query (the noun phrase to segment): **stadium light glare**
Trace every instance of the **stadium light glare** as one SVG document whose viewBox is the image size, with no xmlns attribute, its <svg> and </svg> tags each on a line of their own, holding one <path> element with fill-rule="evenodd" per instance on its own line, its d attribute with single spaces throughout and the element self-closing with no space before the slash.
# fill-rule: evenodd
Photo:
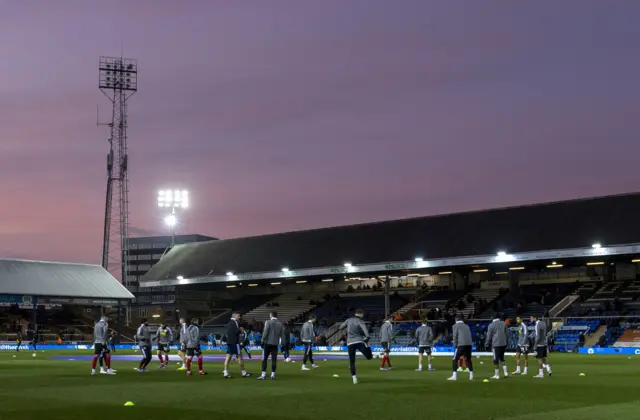
<svg viewBox="0 0 640 420">
<path fill-rule="evenodd" d="M 548 268 L 561 268 L 564 266 L 561 264 L 557 264 L 554 262 L 555 263 L 545 266 Z"/>
<path fill-rule="evenodd" d="M 254 283 L 250 284 L 248 284 L 248 287 L 255 287 L 259 285 L 255 283 Z"/>
<path fill-rule="evenodd" d="M 188 191 L 184 190 L 174 190 L 169 189 L 165 190 L 159 190 L 157 199 L 158 203 L 158 207 L 163 208 L 188 208 L 189 204 L 189 195 Z"/>
<path fill-rule="evenodd" d="M 472 271 L 475 273 L 479 273 L 486 272 L 490 271 L 487 269 L 476 269 Z"/>
<path fill-rule="evenodd" d="M 285 267 L 286 268 L 282 268 L 282 272 L 284 273 L 288 273 L 290 271 L 289 269 Z"/>
<path fill-rule="evenodd" d="M 333 282 L 333 279 L 323 279 L 322 282 Z"/>
<path fill-rule="evenodd" d="M 350 263 L 345 263 L 344 266 L 346 268 L 351 268 L 352 266 L 352 264 Z"/>
<path fill-rule="evenodd" d="M 593 245 L 592 243 L 592 248 L 597 249 L 601 248 L 601 244 L 599 243 L 594 243 Z"/>
<path fill-rule="evenodd" d="M 640 259 L 634 259 L 630 262 L 635 263 L 640 263 Z"/>
<path fill-rule="evenodd" d="M 226 288 L 235 288 L 238 286 L 234 285 L 227 285 Z"/>
<path fill-rule="evenodd" d="M 596 266 L 603 265 L 606 263 L 604 262 L 587 262 L 586 266 Z"/>
<path fill-rule="evenodd" d="M 177 277 L 178 280 L 183 280 L 184 278 L 184 277 L 180 275 L 178 276 Z"/>
<path fill-rule="evenodd" d="M 414 261 L 419 263 L 424 261 L 423 258 L 419 257 L 417 257 L 414 259 L 416 260 Z"/>
<path fill-rule="evenodd" d="M 442 271 L 444 272 L 440 272 L 437 274 L 442 275 L 449 275 L 453 273 L 450 271 Z"/>
<path fill-rule="evenodd" d="M 499 257 L 503 257 L 507 255 L 505 251 L 498 251 L 497 254 Z"/>
<path fill-rule="evenodd" d="M 153 313 L 152 318 L 160 318 L 160 315 L 158 314 L 154 314 Z"/>
<path fill-rule="evenodd" d="M 276 285 L 281 285 L 281 282 L 271 282 L 270 284 L 275 286 Z"/>
<path fill-rule="evenodd" d="M 233 272 L 230 271 L 225 274 L 228 276 L 233 276 Z"/>
<path fill-rule="evenodd" d="M 296 281 L 296 284 L 303 284 L 307 283 L 307 280 L 300 280 Z"/>
<path fill-rule="evenodd" d="M 177 218 L 174 213 L 170 215 L 166 216 L 164 219 L 165 224 L 169 227 L 172 228 L 177 224 Z"/>
<path fill-rule="evenodd" d="M 519 267 L 510 267 L 509 270 L 523 270 L 526 268 L 522 266 L 517 266 Z"/>
</svg>

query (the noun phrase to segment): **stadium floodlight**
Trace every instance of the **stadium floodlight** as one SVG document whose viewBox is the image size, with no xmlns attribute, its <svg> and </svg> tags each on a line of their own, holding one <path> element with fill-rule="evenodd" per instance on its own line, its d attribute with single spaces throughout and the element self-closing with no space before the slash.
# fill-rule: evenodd
<svg viewBox="0 0 640 420">
<path fill-rule="evenodd" d="M 497 255 L 500 257 L 503 257 L 507 255 L 505 251 L 498 251 Z"/>
<path fill-rule="evenodd" d="M 344 264 L 344 267 L 347 268 L 351 268 L 352 266 L 352 264 L 347 262 L 347 263 Z"/>
<path fill-rule="evenodd" d="M 290 271 L 289 269 L 285 267 L 286 268 L 282 268 L 282 272 L 284 273 L 288 273 Z"/>
<path fill-rule="evenodd" d="M 230 271 L 225 274 L 228 276 L 233 276 L 233 272 L 230 272 Z"/>
<path fill-rule="evenodd" d="M 415 260 L 415 262 L 419 263 L 424 261 L 423 258 L 419 257 L 416 257 Z"/>
<path fill-rule="evenodd" d="M 178 280 L 183 280 L 184 278 L 184 277 L 180 275 L 178 276 L 177 277 Z"/>
<path fill-rule="evenodd" d="M 173 214 L 166 216 L 164 219 L 165 224 L 169 227 L 172 228 L 177 224 L 177 218 L 175 214 Z"/>
<path fill-rule="evenodd" d="M 594 243 L 593 245 L 592 243 L 592 248 L 597 249 L 601 248 L 601 244 L 599 243 Z"/>
<path fill-rule="evenodd" d="M 184 190 L 174 190 L 169 189 L 165 190 L 159 190 L 157 199 L 158 203 L 158 207 L 163 208 L 180 208 L 184 209 L 188 208 L 189 204 L 189 196 L 188 191 Z"/>
<path fill-rule="evenodd" d="M 138 71 L 137 64 L 137 60 L 133 59 L 127 59 L 119 57 L 110 57 L 102 56 L 99 61 L 99 88 L 105 90 L 116 90 L 133 92 L 137 92 L 137 77 Z"/>
</svg>

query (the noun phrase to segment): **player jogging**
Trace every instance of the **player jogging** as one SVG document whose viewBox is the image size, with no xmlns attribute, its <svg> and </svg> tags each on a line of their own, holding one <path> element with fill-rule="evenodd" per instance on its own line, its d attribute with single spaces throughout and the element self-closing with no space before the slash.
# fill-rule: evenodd
<svg viewBox="0 0 640 420">
<path fill-rule="evenodd" d="M 30 344 L 33 348 L 34 352 L 37 352 L 37 346 L 38 334 L 35 328 L 31 331 L 31 339 Z"/>
<path fill-rule="evenodd" d="M 418 359 L 418 369 L 415 370 L 419 372 L 422 371 L 423 355 L 426 351 L 428 359 L 428 370 L 431 371 L 435 370 L 432 366 L 432 350 L 434 335 L 432 328 L 428 324 L 426 320 L 424 320 L 419 328 L 415 332 L 415 336 L 418 343 L 419 350 Z"/>
<path fill-rule="evenodd" d="M 160 365 L 159 368 L 167 368 L 169 360 L 169 348 L 170 344 L 173 340 L 173 334 L 171 330 L 164 323 L 156 332 L 155 338 L 153 339 L 157 341 L 158 345 L 157 355 L 160 361 Z"/>
<path fill-rule="evenodd" d="M 530 339 L 527 326 L 519 315 L 516 320 L 518 325 L 517 329 L 518 339 L 516 351 L 516 370 L 512 374 L 516 375 L 520 374 L 527 375 L 528 373 L 529 360 L 528 359 Z M 522 356 L 524 359 L 524 368 L 521 372 L 521 360 Z"/>
<path fill-rule="evenodd" d="M 366 360 L 371 360 L 373 357 L 372 351 L 368 344 L 370 337 L 369 332 L 362 318 L 364 314 L 362 309 L 357 309 L 354 316 L 348 319 L 340 325 L 339 330 L 347 329 L 347 342 L 350 370 L 354 384 L 358 384 L 356 373 L 356 367 L 355 363 L 356 359 L 356 351 L 358 351 L 365 356 Z"/>
<path fill-rule="evenodd" d="M 186 322 L 186 318 L 181 317 L 179 321 L 180 322 L 179 339 L 179 349 L 178 354 L 182 361 L 182 364 L 180 368 L 177 369 L 180 371 L 186 370 L 186 351 L 187 329 L 188 326 Z"/>
<path fill-rule="evenodd" d="M 96 365 L 99 359 L 100 361 L 100 374 L 114 375 L 115 371 L 111 369 L 110 361 L 111 357 L 107 346 L 109 330 L 108 330 L 107 317 L 103 315 L 100 320 L 95 324 L 94 331 L 94 356 L 92 362 L 92 367 L 91 376 L 96 375 Z M 103 359 L 108 369 L 105 372 L 103 365 Z"/>
<path fill-rule="evenodd" d="M 265 322 L 262 338 L 263 355 L 262 356 L 262 370 L 261 375 L 257 380 L 266 380 L 267 363 L 270 356 L 272 360 L 271 367 L 271 374 L 270 379 L 275 381 L 275 376 L 277 365 L 277 359 L 278 347 L 284 340 L 284 334 L 285 330 L 283 325 L 277 318 L 277 312 L 273 310 L 270 314 L 270 319 Z"/>
<path fill-rule="evenodd" d="M 187 328 L 186 339 L 186 368 L 187 376 L 191 376 L 191 366 L 193 357 L 197 357 L 198 368 L 200 376 L 208 374 L 203 369 L 203 359 L 200 346 L 201 337 L 198 318 L 193 318 L 190 324 Z"/>
<path fill-rule="evenodd" d="M 224 369 L 223 374 L 225 378 L 231 378 L 228 372 L 228 367 L 231 360 L 232 356 L 236 356 L 239 362 L 242 374 L 242 377 L 248 377 L 252 375 L 246 372 L 240 346 L 240 333 L 239 322 L 241 318 L 241 314 L 237 311 L 233 313 L 227 325 L 226 339 L 227 347 L 227 352 L 224 364 Z"/>
<path fill-rule="evenodd" d="M 539 379 L 544 378 L 544 369 L 546 369 L 549 376 L 552 375 L 551 367 L 548 363 L 547 356 L 548 358 L 547 331 L 547 324 L 544 319 L 538 320 L 536 316 L 532 316 L 531 319 L 535 324 L 534 346 L 535 348 L 536 356 L 535 356 L 538 361 L 539 373 L 533 377 Z"/>
<path fill-rule="evenodd" d="M 391 343 L 394 338 L 393 325 L 392 327 L 391 319 L 387 319 L 381 326 L 380 334 L 381 346 L 383 347 L 382 360 L 380 371 L 381 369 L 383 371 L 392 369 L 390 358 L 390 347 Z M 384 365 L 388 363 L 389 367 L 387 369 Z"/>
<path fill-rule="evenodd" d="M 457 381 L 457 371 L 458 361 L 461 357 L 465 357 L 469 362 L 469 379 L 473 380 L 472 346 L 473 344 L 471 331 L 468 325 L 464 323 L 464 319 L 462 314 L 458 314 L 456 317 L 456 322 L 452 328 L 452 339 L 454 350 L 455 348 L 452 364 L 452 376 L 448 380 L 453 381 Z"/>
<path fill-rule="evenodd" d="M 307 361 L 311 362 L 311 368 L 315 370 L 318 366 L 314 363 L 312 346 L 313 347 L 315 341 L 316 333 L 314 325 L 316 321 L 316 317 L 313 313 L 309 317 L 308 321 L 304 323 L 301 329 L 301 340 L 304 346 L 304 351 L 303 362 L 301 370 L 305 371 L 312 370 L 307 367 Z"/>
<path fill-rule="evenodd" d="M 509 376 L 505 360 L 505 354 L 509 332 L 505 322 L 506 316 L 500 312 L 487 329 L 486 346 L 488 348 L 492 348 L 494 369 L 494 376 L 490 379 L 500 379 L 499 370 L 500 363 L 502 365 L 505 379 Z"/>
<path fill-rule="evenodd" d="M 142 323 L 137 330 L 136 336 L 142 356 L 139 366 L 137 369 L 140 372 L 145 372 L 145 370 L 152 358 L 151 332 L 149 328 L 147 319 L 142 319 Z"/>
<path fill-rule="evenodd" d="M 16 344 L 16 352 L 18 352 L 20 351 L 20 347 L 22 343 L 22 333 L 20 332 L 17 333 Z"/>
</svg>

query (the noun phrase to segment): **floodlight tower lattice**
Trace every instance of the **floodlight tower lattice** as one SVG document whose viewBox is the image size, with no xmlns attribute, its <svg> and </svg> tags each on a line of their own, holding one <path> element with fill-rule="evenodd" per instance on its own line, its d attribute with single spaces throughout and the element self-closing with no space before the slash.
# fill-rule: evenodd
<svg viewBox="0 0 640 420">
<path fill-rule="evenodd" d="M 102 266 L 113 275 L 120 280 L 125 287 L 130 287 L 128 275 L 128 159 L 127 145 L 128 111 L 128 101 L 137 91 L 137 77 L 138 73 L 137 60 L 118 57 L 111 57 L 101 56 L 99 63 L 99 89 L 110 101 L 112 105 L 112 118 L 110 123 L 97 125 L 107 125 L 110 129 L 109 143 L 110 147 L 107 159 L 107 182 L 102 251 Z M 127 324 L 130 320 L 130 314 L 127 310 Z"/>
</svg>

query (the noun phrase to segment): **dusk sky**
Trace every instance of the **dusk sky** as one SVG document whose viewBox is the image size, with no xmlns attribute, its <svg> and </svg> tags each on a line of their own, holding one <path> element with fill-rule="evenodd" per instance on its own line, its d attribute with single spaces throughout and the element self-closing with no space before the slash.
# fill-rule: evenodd
<svg viewBox="0 0 640 420">
<path fill-rule="evenodd" d="M 99 55 L 118 56 L 124 41 L 124 56 L 139 59 L 139 92 L 131 99 L 129 108 L 130 216 L 132 235 L 165 233 L 156 204 L 157 189 L 174 186 L 191 190 L 191 207 L 182 218 L 179 233 L 199 233 L 225 238 L 634 191 L 640 186 L 640 45 L 640 1 L 338 0 L 121 0 L 0 0 L 0 257 L 99 263 L 106 180 L 107 128 L 96 128 L 96 104 L 104 121 L 110 106 L 97 87 Z"/>
</svg>

